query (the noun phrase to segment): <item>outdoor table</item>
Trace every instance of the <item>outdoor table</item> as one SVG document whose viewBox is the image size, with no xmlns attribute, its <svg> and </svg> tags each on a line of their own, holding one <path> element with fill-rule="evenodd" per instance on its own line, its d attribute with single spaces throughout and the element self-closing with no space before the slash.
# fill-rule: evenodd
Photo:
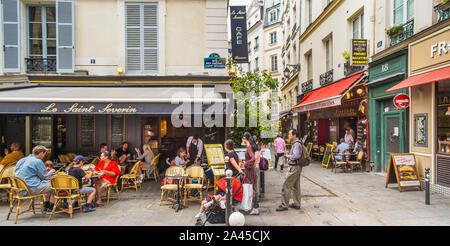
<svg viewBox="0 0 450 246">
<path fill-rule="evenodd" d="M 174 209 L 175 209 L 177 213 L 179 210 L 184 208 L 180 201 L 180 184 L 181 180 L 185 180 L 190 178 L 189 175 L 183 174 L 185 175 L 169 175 L 165 178 L 167 178 L 167 181 L 172 180 L 177 180 L 177 202 L 171 207 Z"/>
<path fill-rule="evenodd" d="M 334 156 L 342 156 L 347 158 L 345 159 L 350 159 L 350 157 L 357 156 L 357 154 L 349 153 L 344 153 L 342 154 L 338 153 L 334 153 Z M 348 168 L 346 163 L 346 169 L 345 167 L 344 172 L 346 172 Z M 348 161 L 350 160 L 346 160 L 344 161 Z"/>
</svg>

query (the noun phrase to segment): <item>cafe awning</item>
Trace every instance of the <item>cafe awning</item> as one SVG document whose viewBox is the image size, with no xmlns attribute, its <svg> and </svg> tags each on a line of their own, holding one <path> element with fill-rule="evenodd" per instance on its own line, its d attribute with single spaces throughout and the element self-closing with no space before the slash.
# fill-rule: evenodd
<svg viewBox="0 0 450 246">
<path fill-rule="evenodd" d="M 386 91 L 386 92 L 390 92 L 407 88 L 417 86 L 423 85 L 435 82 L 437 82 L 450 79 L 450 66 L 443 68 L 426 73 L 410 77 L 393 87 Z"/>
<path fill-rule="evenodd" d="M 0 113 L 31 114 L 170 114 L 177 110 L 189 111 L 193 114 L 198 114 L 216 108 L 217 113 L 223 113 L 225 105 L 232 100 L 226 97 L 230 90 L 224 90 L 223 85 L 204 87 L 206 86 L 176 87 L 165 86 L 163 87 L 111 86 L 67 86 L 40 85 L 36 86 L 18 86 L 17 88 L 11 87 L 0 90 Z"/>
<path fill-rule="evenodd" d="M 307 95 L 294 107 L 293 112 L 303 112 L 313 110 L 341 105 L 341 100 L 345 93 L 351 89 L 355 85 L 365 76 L 364 72 L 353 76 L 319 89 L 311 92 Z"/>
</svg>

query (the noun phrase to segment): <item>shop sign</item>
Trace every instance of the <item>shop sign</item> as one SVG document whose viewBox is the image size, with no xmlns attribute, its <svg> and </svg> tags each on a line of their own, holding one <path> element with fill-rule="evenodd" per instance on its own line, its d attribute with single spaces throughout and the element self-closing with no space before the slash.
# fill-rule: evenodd
<svg viewBox="0 0 450 246">
<path fill-rule="evenodd" d="M 367 63 L 368 58 L 367 53 L 367 40 L 363 39 L 352 39 L 352 59 L 351 57 L 352 64 L 362 65 L 366 65 Z"/>
<path fill-rule="evenodd" d="M 414 146 L 421 147 L 428 147 L 428 114 L 414 114 L 414 129 L 415 127 L 414 134 Z"/>
<path fill-rule="evenodd" d="M 409 188 L 416 187 L 422 189 L 420 179 L 414 154 L 410 154 L 391 154 L 389 161 L 388 171 L 387 176 L 386 185 L 386 189 L 390 183 L 397 183 L 399 191 L 402 192 L 402 188 Z"/>
<path fill-rule="evenodd" d="M 293 111 L 297 113 L 300 112 L 310 111 L 313 110 L 330 107 L 337 106 L 341 105 L 341 98 L 337 98 L 337 99 L 330 100 L 323 102 L 310 105 L 300 106 L 294 109 Z"/>
<path fill-rule="evenodd" d="M 226 63 L 225 59 L 220 57 L 220 55 L 216 53 L 211 53 L 208 58 L 204 58 L 204 69 L 224 69 L 225 67 L 225 63 Z"/>
<path fill-rule="evenodd" d="M 246 10 L 246 6 L 230 6 L 230 20 L 231 28 L 232 50 L 232 58 L 238 63 L 248 63 L 248 55 L 247 32 Z"/>
<path fill-rule="evenodd" d="M 404 94 L 398 94 L 398 95 L 394 97 L 393 101 L 396 108 L 403 109 L 409 107 L 410 101 L 410 99 L 408 95 Z"/>
<path fill-rule="evenodd" d="M 130 113 L 137 113 L 138 111 L 137 109 L 131 106 L 125 107 L 114 107 L 114 103 L 110 103 L 104 106 L 105 107 L 96 108 L 96 106 L 90 105 L 80 105 L 77 103 L 72 104 L 70 107 L 66 107 L 60 108 L 57 107 L 56 103 L 50 103 L 49 105 L 45 107 L 40 110 L 41 113 L 121 113 L 125 114 Z"/>
</svg>

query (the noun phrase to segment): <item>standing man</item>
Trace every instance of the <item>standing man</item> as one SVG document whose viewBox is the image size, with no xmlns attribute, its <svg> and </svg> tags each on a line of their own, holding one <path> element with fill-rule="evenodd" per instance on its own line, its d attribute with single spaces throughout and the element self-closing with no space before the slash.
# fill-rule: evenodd
<svg viewBox="0 0 450 246">
<path fill-rule="evenodd" d="M 188 164 L 187 162 L 186 168 L 193 164 L 198 164 L 202 154 L 203 148 L 203 143 L 201 139 L 200 140 L 198 136 L 199 135 L 195 134 L 194 135 L 188 138 L 186 145 L 187 157 L 190 160 Z"/>
<path fill-rule="evenodd" d="M 300 176 L 301 177 L 302 166 L 300 165 L 299 161 L 302 155 L 303 148 L 302 144 L 298 138 L 298 134 L 296 130 L 293 129 L 289 131 L 289 139 L 292 143 L 292 147 L 289 154 L 285 156 L 287 158 L 289 166 L 287 177 L 283 185 L 282 192 L 282 202 L 276 210 L 277 211 L 283 211 L 288 210 L 288 206 L 295 209 L 300 209 L 301 203 Z M 291 197 L 291 193 L 294 203 L 290 205 L 289 201 Z"/>
<path fill-rule="evenodd" d="M 274 141 L 274 146 L 275 152 L 274 150 L 275 156 L 275 164 L 274 168 L 276 171 L 278 163 L 278 162 L 280 158 L 284 157 L 286 150 L 286 144 L 283 138 L 281 138 L 281 134 L 279 134 L 277 138 Z M 284 163 L 283 161 L 283 164 L 280 164 L 280 170 L 283 171 Z"/>
<path fill-rule="evenodd" d="M 51 214 L 54 204 L 54 198 L 50 183 L 49 181 L 51 177 L 56 171 L 54 170 L 46 171 L 44 164 L 42 160 L 49 150 L 43 146 L 39 145 L 34 147 L 30 155 L 18 161 L 15 168 L 14 175 L 23 179 L 28 186 L 30 190 L 32 195 L 45 194 L 44 199 L 44 212 L 47 214 Z"/>
<path fill-rule="evenodd" d="M 10 147 L 10 148 L 12 152 L 6 154 L 5 156 L 0 163 L 0 165 L 2 165 L 5 167 L 15 163 L 24 157 L 24 155 L 20 149 L 20 143 L 16 142 L 13 142 Z"/>
</svg>

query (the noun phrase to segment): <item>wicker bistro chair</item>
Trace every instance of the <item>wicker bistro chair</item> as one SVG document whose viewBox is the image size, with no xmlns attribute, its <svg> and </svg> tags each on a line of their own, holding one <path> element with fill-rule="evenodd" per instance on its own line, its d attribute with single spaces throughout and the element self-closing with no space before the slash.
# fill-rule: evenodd
<svg viewBox="0 0 450 246">
<path fill-rule="evenodd" d="M 202 192 L 205 180 L 205 174 L 203 168 L 199 165 L 192 165 L 185 170 L 185 174 L 188 174 L 190 178 L 184 186 L 185 190 L 184 191 L 184 205 L 186 205 L 186 200 L 197 200 L 201 201 L 203 200 L 203 196 Z M 199 198 L 191 197 L 193 198 L 190 197 L 192 190 L 197 190 L 200 194 Z M 197 180 L 197 182 L 193 183 L 194 180 Z"/>
<path fill-rule="evenodd" d="M 161 207 L 162 203 L 165 192 L 167 192 L 167 196 L 166 200 L 176 201 L 177 200 L 169 196 L 171 192 L 176 192 L 177 190 L 177 184 L 166 184 L 161 187 L 161 196 L 160 205 Z M 165 174 L 166 178 L 168 175 L 183 175 L 184 173 L 184 169 L 183 167 L 175 166 L 171 166 L 166 170 Z M 181 179 L 180 187 L 182 186 L 184 181 L 182 180 Z"/>
<path fill-rule="evenodd" d="M 52 218 L 53 214 L 66 212 L 70 214 L 70 218 L 72 218 L 73 209 L 80 209 L 82 212 L 82 197 L 79 189 L 79 185 L 78 181 L 75 177 L 67 175 L 57 175 L 50 178 L 50 183 L 55 196 L 55 203 L 51 214 L 49 220 L 53 219 Z M 69 207 L 68 209 L 60 208 L 61 209 L 58 211 L 55 210 L 63 199 L 67 199 Z M 72 201 L 78 200 L 78 207 L 72 208 Z"/>
<path fill-rule="evenodd" d="M 355 166 L 359 166 L 360 170 L 362 170 L 362 164 L 364 156 L 364 151 L 362 150 L 360 150 L 357 155 L 356 161 L 348 161 L 348 165 L 350 166 L 351 170 L 352 173 L 353 169 Z"/>
<path fill-rule="evenodd" d="M 120 195 L 118 187 L 118 184 L 120 175 L 117 175 L 115 184 L 109 184 L 106 186 L 107 192 L 107 204 L 109 204 L 110 197 L 111 191 L 111 190 L 114 186 L 114 190 L 115 189 L 118 200 L 120 201 Z"/>
<path fill-rule="evenodd" d="M 7 194 L 8 199 L 10 200 L 11 188 L 11 183 L 9 179 L 10 177 L 14 176 L 15 165 L 11 166 L 8 166 L 0 170 L 0 189 L 5 190 Z M 3 183 L 4 179 L 6 179 L 6 182 Z M 0 199 L 1 200 L 2 200 L 1 196 Z"/>
<path fill-rule="evenodd" d="M 346 170 L 348 163 L 347 161 L 336 161 L 334 154 L 335 153 L 331 153 L 331 157 L 333 165 L 333 169 L 336 174 L 336 169 L 339 168 L 345 168 Z"/>
<path fill-rule="evenodd" d="M 11 185 L 10 202 L 10 206 L 8 214 L 6 219 L 8 221 L 10 216 L 13 211 L 16 201 L 17 203 L 16 214 L 14 223 L 17 224 L 18 216 L 21 214 L 32 211 L 35 215 L 35 211 L 34 198 L 40 198 L 40 204 L 41 214 L 44 215 L 44 210 L 43 212 L 44 204 L 44 194 L 31 195 L 32 194 L 28 186 L 23 179 L 18 177 L 13 176 L 9 178 Z M 30 199 L 30 203 L 27 209 L 21 211 L 21 205 L 22 201 L 25 201 Z"/>
<path fill-rule="evenodd" d="M 149 168 L 153 166 L 153 176 L 155 180 L 155 182 L 157 182 L 159 178 L 158 176 L 159 176 L 158 172 L 157 165 L 159 161 L 160 154 L 157 155 L 153 157 L 151 162 Z M 144 177 L 147 177 L 147 179 L 150 179 L 150 175 L 149 170 L 146 169 L 148 168 L 143 168 L 140 170 L 144 173 Z"/>
<path fill-rule="evenodd" d="M 141 162 L 142 161 L 137 161 L 133 166 L 129 174 L 125 174 L 120 177 L 122 183 L 121 188 L 121 193 L 124 189 L 135 188 L 137 192 L 138 190 L 138 185 L 140 190 L 141 186 L 141 185 L 138 181 L 139 179 L 138 172 Z M 130 185 L 130 182 L 132 182 L 132 185 Z"/>
<path fill-rule="evenodd" d="M 95 167 L 99 162 L 100 161 L 99 157 L 95 157 L 91 162 L 90 164 L 94 165 Z"/>
<path fill-rule="evenodd" d="M 321 158 L 323 158 L 325 150 L 325 147 L 324 146 L 320 146 L 318 152 L 315 152 L 312 154 L 314 158 L 315 157 L 317 160 L 321 160 Z"/>
<path fill-rule="evenodd" d="M 68 156 L 70 160 L 74 160 L 74 158 L 78 155 L 74 153 L 69 153 L 65 156 Z"/>
</svg>

